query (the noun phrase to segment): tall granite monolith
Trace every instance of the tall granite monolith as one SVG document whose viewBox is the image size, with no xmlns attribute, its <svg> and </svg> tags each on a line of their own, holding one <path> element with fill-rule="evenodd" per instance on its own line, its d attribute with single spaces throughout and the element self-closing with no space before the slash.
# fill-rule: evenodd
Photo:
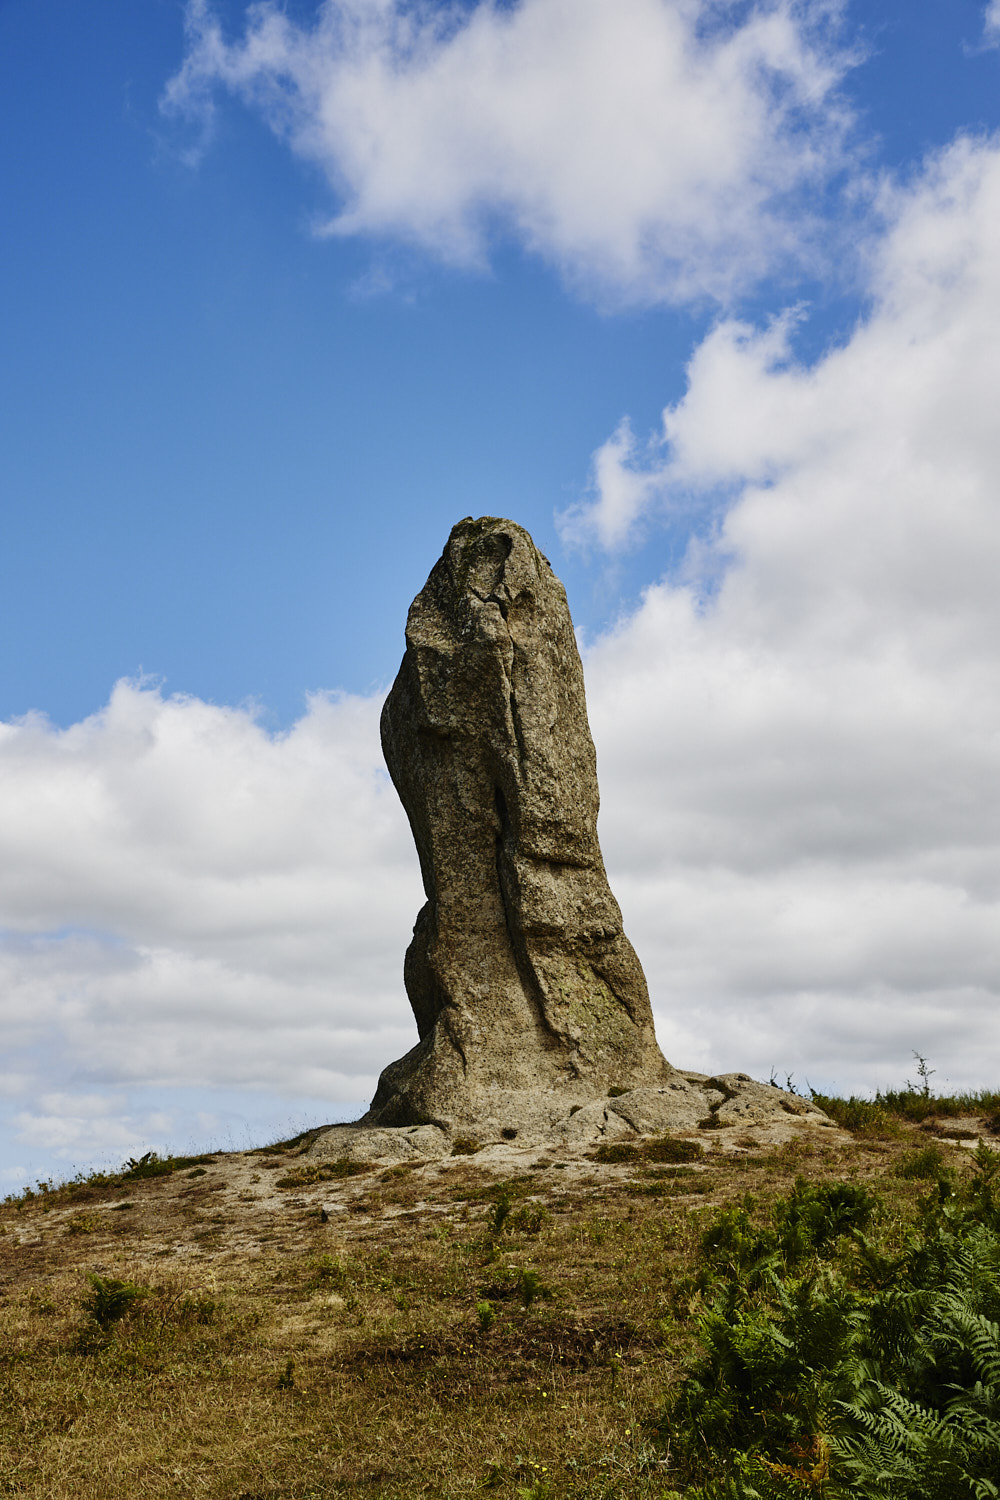
<svg viewBox="0 0 1000 1500">
<path fill-rule="evenodd" d="M 388 769 L 407 813 L 419 856 L 426 898 L 405 957 L 404 980 L 420 1038 L 414 1049 L 384 1070 L 365 1124 L 387 1126 L 433 1123 L 486 1138 L 542 1129 L 580 1105 L 611 1091 L 661 1083 L 674 1075 L 657 1047 L 645 979 L 606 877 L 596 829 L 599 802 L 595 753 L 588 725 L 582 669 L 564 589 L 526 531 L 511 521 L 487 517 L 459 522 L 408 615 L 405 656 L 383 711 L 382 742 Z"/>
</svg>

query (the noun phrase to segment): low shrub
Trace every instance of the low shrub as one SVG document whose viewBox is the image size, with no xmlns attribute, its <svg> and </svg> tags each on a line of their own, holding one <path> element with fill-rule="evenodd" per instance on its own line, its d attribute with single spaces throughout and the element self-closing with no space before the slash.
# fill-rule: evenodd
<svg viewBox="0 0 1000 1500">
<path fill-rule="evenodd" d="M 179 1170 L 196 1167 L 215 1165 L 215 1158 L 209 1155 L 182 1157 L 169 1156 L 163 1159 L 154 1151 L 149 1151 L 138 1159 L 130 1158 L 119 1174 L 122 1181 L 132 1181 L 167 1175 Z"/>
<path fill-rule="evenodd" d="M 946 1175 L 948 1170 L 944 1153 L 935 1142 L 908 1152 L 901 1157 L 896 1167 L 896 1175 L 903 1178 L 922 1179 L 939 1179 Z"/>
<path fill-rule="evenodd" d="M 552 1300 L 554 1295 L 551 1289 L 544 1281 L 539 1272 L 531 1268 L 522 1268 L 519 1273 L 519 1290 L 523 1304 L 526 1308 L 531 1306 L 536 1300 Z"/>
<path fill-rule="evenodd" d="M 285 1176 L 277 1179 L 276 1186 L 283 1189 L 304 1187 L 372 1172 L 374 1168 L 370 1164 L 354 1162 L 344 1158 L 334 1160 L 315 1162 L 295 1168 Z"/>
<path fill-rule="evenodd" d="M 310 1289 L 326 1288 L 341 1291 L 346 1288 L 349 1278 L 347 1269 L 339 1258 L 324 1254 L 312 1262 L 308 1285 Z"/>
<path fill-rule="evenodd" d="M 601 1143 L 594 1152 L 592 1159 L 604 1163 L 632 1163 L 639 1162 L 684 1163 L 697 1160 L 703 1156 L 702 1148 L 697 1142 L 665 1136 L 637 1142 L 619 1141 Z"/>
<path fill-rule="evenodd" d="M 955 1191 L 943 1178 L 921 1204 L 919 1231 L 895 1258 L 881 1255 L 859 1234 L 874 1215 L 874 1200 L 854 1183 L 796 1184 L 791 1196 L 776 1203 L 772 1227 L 756 1223 L 750 1202 L 721 1211 L 702 1236 L 702 1287 L 707 1300 L 700 1324 L 701 1350 L 661 1417 L 660 1436 L 704 1483 L 686 1494 L 706 1500 L 791 1500 L 810 1495 L 849 1500 L 988 1500 L 1000 1491 L 1000 1157 L 980 1148 L 971 1181 Z M 823 1264 L 821 1257 L 842 1246 L 837 1264 Z"/>
<path fill-rule="evenodd" d="M 847 1099 L 825 1095 L 810 1089 L 813 1102 L 843 1128 L 862 1136 L 898 1136 L 901 1122 L 920 1124 L 937 1119 L 952 1119 L 965 1116 L 986 1116 L 986 1128 L 993 1131 L 1000 1122 L 1000 1092 L 988 1090 L 950 1095 L 937 1095 L 931 1091 L 930 1080 L 934 1070 L 928 1067 L 925 1059 L 916 1054 L 920 1082 L 907 1084 L 900 1090 L 877 1091 L 872 1100 L 852 1095 Z M 963 1132 L 964 1138 L 972 1138 L 972 1132 Z"/>
<path fill-rule="evenodd" d="M 551 1216 L 548 1211 L 543 1205 L 535 1203 L 528 1203 L 518 1208 L 511 1213 L 508 1220 L 510 1229 L 529 1235 L 537 1235 L 550 1220 Z"/>
<path fill-rule="evenodd" d="M 81 1235 L 107 1231 L 110 1227 L 110 1221 L 101 1215 L 81 1212 L 75 1214 L 66 1221 L 65 1232 L 71 1235 Z"/>
<path fill-rule="evenodd" d="M 451 1156 L 465 1156 L 477 1154 L 482 1148 L 480 1141 L 467 1137 L 456 1137 L 453 1143 L 451 1152 Z"/>
<path fill-rule="evenodd" d="M 513 1208 L 513 1199 L 509 1194 L 505 1193 L 498 1197 L 490 1213 L 488 1223 L 490 1233 L 494 1236 L 498 1236 L 504 1231 Z"/>
<path fill-rule="evenodd" d="M 773 1226 L 760 1227 L 753 1218 L 754 1200 L 747 1197 L 742 1204 L 722 1208 L 700 1238 L 703 1265 L 699 1280 L 704 1288 L 719 1278 L 756 1285 L 778 1270 L 791 1270 L 809 1257 L 826 1257 L 835 1250 L 841 1237 L 869 1226 L 878 1206 L 878 1200 L 862 1186 L 846 1182 L 811 1182 L 798 1177 L 789 1198 L 776 1200 Z"/>
<path fill-rule="evenodd" d="M 698 1142 L 673 1138 L 666 1136 L 646 1142 L 643 1149 L 643 1159 L 649 1162 L 682 1164 L 696 1161 L 703 1156 L 702 1148 Z"/>
<path fill-rule="evenodd" d="M 592 1159 L 604 1163 L 634 1163 L 642 1160 L 639 1144 L 631 1142 L 607 1142 L 599 1145 L 592 1154 Z"/>
<path fill-rule="evenodd" d="M 834 1096 L 828 1096 L 811 1090 L 812 1102 L 823 1111 L 839 1126 L 855 1135 L 863 1137 L 890 1137 L 899 1133 L 899 1124 L 879 1095 L 872 1101 L 852 1095 L 847 1100 Z"/>
<path fill-rule="evenodd" d="M 94 1272 L 87 1277 L 91 1290 L 82 1300 L 83 1310 L 99 1328 L 106 1331 L 115 1323 L 129 1315 L 143 1299 L 149 1295 L 149 1288 L 124 1280 L 113 1278 L 104 1278 Z"/>
</svg>

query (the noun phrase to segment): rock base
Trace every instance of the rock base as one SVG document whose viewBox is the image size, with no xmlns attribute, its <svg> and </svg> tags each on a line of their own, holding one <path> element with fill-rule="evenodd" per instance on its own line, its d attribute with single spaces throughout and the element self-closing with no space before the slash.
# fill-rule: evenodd
<svg viewBox="0 0 1000 1500">
<path fill-rule="evenodd" d="M 479 1122 L 464 1136 L 432 1124 L 391 1127 L 357 1124 L 331 1126 L 317 1137 L 306 1153 L 309 1157 L 386 1165 L 424 1162 L 473 1151 L 487 1157 L 520 1150 L 549 1150 L 566 1157 L 584 1157 L 603 1143 L 634 1141 L 656 1135 L 688 1136 L 725 1151 L 742 1149 L 758 1140 L 762 1145 L 818 1128 L 836 1129 L 832 1121 L 810 1101 L 740 1073 L 712 1075 L 675 1071 L 663 1085 L 641 1087 L 591 1100 L 553 1118 L 554 1097 L 545 1092 L 508 1096 L 502 1115 Z"/>
</svg>

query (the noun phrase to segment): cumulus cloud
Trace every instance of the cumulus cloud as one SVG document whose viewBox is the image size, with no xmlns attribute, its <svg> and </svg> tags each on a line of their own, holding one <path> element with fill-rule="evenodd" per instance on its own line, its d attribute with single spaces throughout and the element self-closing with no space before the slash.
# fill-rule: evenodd
<svg viewBox="0 0 1000 1500">
<path fill-rule="evenodd" d="M 622 467 L 582 519 L 597 536 L 618 540 L 637 516 L 701 502 L 708 518 L 679 576 L 649 589 L 638 611 L 589 655 L 588 674 L 603 780 L 617 790 L 604 837 L 658 994 L 667 1050 L 718 1065 L 720 1021 L 732 1056 L 757 1069 L 774 1060 L 843 1079 L 891 1082 L 886 1061 L 916 1047 L 943 1061 L 952 1080 L 986 1083 L 1000 1071 L 997 1017 L 1000 916 L 1000 658 L 1000 437 L 994 399 L 1000 384 L 1000 145 L 963 140 L 944 152 L 892 206 L 893 225 L 872 268 L 872 308 L 850 338 L 808 367 L 793 357 L 791 318 L 761 330 L 725 321 L 696 350 L 684 399 L 667 410 L 655 459 L 616 432 L 602 454 L 606 470 Z"/>
<path fill-rule="evenodd" d="M 482 266 L 493 229 L 509 232 L 585 288 L 632 301 L 730 295 L 774 268 L 815 254 L 816 238 L 807 200 L 843 165 L 850 116 L 836 89 L 850 59 L 838 45 L 836 0 L 762 0 L 736 8 L 727 0 L 531 0 L 508 6 L 487 0 L 465 7 L 386 0 L 323 0 L 312 24 L 298 22 L 269 0 L 249 8 L 244 36 L 228 42 L 208 0 L 189 0 L 187 56 L 163 98 L 166 110 L 210 120 L 218 88 L 229 89 L 257 109 L 299 156 L 321 166 L 341 203 L 326 232 L 386 236 L 414 244 L 456 265 Z"/>
<path fill-rule="evenodd" d="M 421 896 L 405 817 L 378 756 L 378 698 L 318 696 L 289 733 L 269 735 L 248 710 L 223 708 L 121 681 L 103 711 L 66 730 L 35 716 L 0 726 L 0 923 L 6 934 L 0 954 L 0 1042 L 6 1062 L 3 1092 L 22 1106 L 9 1117 L 25 1142 L 47 1149 L 140 1141 L 167 1118 L 130 1105 L 121 1090 L 226 1088 L 322 1101 L 361 1101 L 370 1095 L 379 1067 L 410 1045 L 412 1028 L 401 1000 L 400 959 Z"/>
</svg>

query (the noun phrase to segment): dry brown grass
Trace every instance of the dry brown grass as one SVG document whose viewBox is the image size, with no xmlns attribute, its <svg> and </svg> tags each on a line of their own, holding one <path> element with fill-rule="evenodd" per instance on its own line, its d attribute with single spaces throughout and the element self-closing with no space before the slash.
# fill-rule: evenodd
<svg viewBox="0 0 1000 1500">
<path fill-rule="evenodd" d="M 174 1495 L 236 1500 L 305 1500 L 331 1496 L 663 1497 L 676 1485 L 668 1454 L 652 1445 L 650 1422 L 692 1345 L 698 1301 L 692 1276 L 694 1246 L 708 1216 L 722 1203 L 752 1193 L 766 1204 L 799 1176 L 862 1179 L 877 1187 L 903 1230 L 921 1182 L 895 1173 L 902 1155 L 928 1143 L 912 1126 L 897 1140 L 830 1141 L 811 1131 L 775 1150 L 711 1151 L 698 1163 L 523 1163 L 501 1182 L 472 1155 L 421 1168 L 324 1179 L 289 1152 L 221 1154 L 208 1166 L 128 1183 L 107 1179 L 0 1206 L 0 1493 L 66 1500 L 147 1500 Z M 89 1273 L 150 1289 L 102 1332 L 84 1312 Z M 962 1161 L 961 1145 L 943 1145 L 948 1161 Z"/>
</svg>

